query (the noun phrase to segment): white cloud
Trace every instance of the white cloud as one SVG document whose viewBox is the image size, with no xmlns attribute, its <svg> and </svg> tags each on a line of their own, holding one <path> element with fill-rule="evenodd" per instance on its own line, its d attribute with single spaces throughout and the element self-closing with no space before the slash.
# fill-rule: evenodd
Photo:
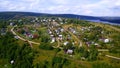
<svg viewBox="0 0 120 68">
<path fill-rule="evenodd" d="M 120 5 L 120 0 L 0 0 L 0 11 L 26 11 L 35 12 L 50 13 L 65 13 L 69 14 L 67 13 L 74 14 L 86 15 L 101 16 L 120 16 L 120 7 L 119 9 Z"/>
</svg>

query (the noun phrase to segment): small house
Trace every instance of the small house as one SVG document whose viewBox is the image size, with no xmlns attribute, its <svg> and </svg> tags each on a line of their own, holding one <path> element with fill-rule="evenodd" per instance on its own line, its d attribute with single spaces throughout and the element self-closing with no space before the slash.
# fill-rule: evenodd
<svg viewBox="0 0 120 68">
<path fill-rule="evenodd" d="M 107 43 L 111 40 L 108 39 L 104 39 L 104 43 Z"/>
<path fill-rule="evenodd" d="M 18 36 L 14 36 L 15 39 L 18 39 Z"/>
<path fill-rule="evenodd" d="M 73 50 L 69 49 L 67 50 L 67 54 L 73 54 Z"/>
<path fill-rule="evenodd" d="M 58 39 L 61 40 L 63 39 L 61 34 L 60 36 L 59 34 Z"/>
<path fill-rule="evenodd" d="M 55 38 L 52 38 L 51 44 L 52 43 L 54 43 L 55 42 Z"/>
<path fill-rule="evenodd" d="M 67 41 L 62 44 L 66 45 L 70 42 Z"/>
<path fill-rule="evenodd" d="M 14 60 L 11 60 L 10 63 L 13 64 L 14 62 Z"/>
</svg>

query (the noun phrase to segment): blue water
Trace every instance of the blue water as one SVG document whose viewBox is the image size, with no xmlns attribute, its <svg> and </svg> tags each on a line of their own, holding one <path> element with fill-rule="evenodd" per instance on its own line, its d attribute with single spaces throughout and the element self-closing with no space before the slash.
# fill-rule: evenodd
<svg viewBox="0 0 120 68">
<path fill-rule="evenodd" d="M 120 25 L 120 23 L 115 23 L 106 21 L 96 20 L 86 20 L 89 21 L 93 22 L 104 23 L 114 25 Z"/>
</svg>

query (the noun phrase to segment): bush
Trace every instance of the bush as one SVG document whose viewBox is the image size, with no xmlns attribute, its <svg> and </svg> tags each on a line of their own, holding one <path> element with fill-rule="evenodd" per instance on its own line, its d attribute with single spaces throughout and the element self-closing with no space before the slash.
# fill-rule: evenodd
<svg viewBox="0 0 120 68">
<path fill-rule="evenodd" d="M 41 49 L 49 50 L 53 50 L 53 47 L 49 44 L 51 43 L 47 43 L 41 42 L 40 46 L 38 47 Z"/>
<path fill-rule="evenodd" d="M 98 63 L 94 63 L 92 66 L 92 68 L 113 68 L 113 66 L 107 63 L 103 62 L 96 62 Z"/>
</svg>

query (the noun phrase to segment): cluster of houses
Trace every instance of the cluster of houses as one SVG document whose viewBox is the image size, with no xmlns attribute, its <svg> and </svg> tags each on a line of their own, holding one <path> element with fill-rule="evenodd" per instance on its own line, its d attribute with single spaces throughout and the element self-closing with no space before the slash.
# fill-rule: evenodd
<svg viewBox="0 0 120 68">
<path fill-rule="evenodd" d="M 90 29 L 94 27 L 91 26 L 89 27 L 83 27 L 82 26 L 81 31 L 89 31 L 92 30 Z"/>
<path fill-rule="evenodd" d="M 95 35 L 100 37 L 95 37 L 99 40 L 96 42 L 109 43 L 110 41 L 110 39 L 108 38 L 104 38 L 103 33 L 104 35 L 104 31 L 102 30 L 96 30 L 97 33 L 98 32 L 100 32 L 99 35 Z M 85 37 L 82 39 L 87 41 L 85 43 L 89 48 L 91 44 L 92 45 L 95 45 L 97 47 L 101 47 L 101 45 L 100 44 L 95 42 L 92 40 L 87 40 L 89 39 Z M 95 32 L 94 30 L 93 32 L 93 29 L 96 27 L 91 26 L 89 27 L 82 27 L 81 30 L 84 35 L 85 33 L 83 32 L 88 31 L 90 32 L 88 33 L 92 32 L 91 33 Z"/>
<path fill-rule="evenodd" d="M 68 27 L 68 30 L 72 32 L 74 34 L 76 34 L 77 33 L 75 29 L 76 28 Z"/>
<path fill-rule="evenodd" d="M 90 45 L 95 45 L 97 47 L 101 47 L 101 45 L 100 44 L 93 41 L 88 41 L 90 42 L 85 42 L 88 47 L 90 47 Z M 104 43 L 109 43 L 110 41 L 110 39 L 106 38 L 102 39 L 100 39 L 98 40 Z"/>
<path fill-rule="evenodd" d="M 60 18 L 54 18 L 50 17 L 52 18 L 49 18 L 45 17 L 47 18 L 42 17 L 38 18 L 39 17 L 33 17 L 28 20 L 29 19 L 27 19 L 23 21 L 22 19 L 21 19 L 17 21 L 21 23 L 26 22 L 26 24 L 33 24 L 33 26 L 32 27 L 36 29 L 40 27 L 42 25 L 46 26 L 47 28 L 48 26 L 48 32 L 51 37 L 52 41 L 51 43 L 55 42 L 56 41 L 56 37 L 55 36 L 57 35 L 59 40 L 62 40 L 63 39 L 62 34 L 59 34 L 64 31 L 64 29 L 60 27 L 59 28 L 60 24 L 61 23 L 65 23 L 62 21 L 65 19 L 58 17 Z M 19 28 L 18 27 L 17 32 L 22 32 L 23 35 L 27 37 L 25 38 L 36 38 L 40 35 L 36 34 L 33 34 L 37 31 L 33 30 L 31 31 L 29 28 L 25 27 L 21 28 Z M 13 26 L 14 24 L 14 22 L 12 22 L 11 21 L 10 26 Z M 59 24 L 57 21 L 61 22 Z M 57 28 L 55 29 L 53 31 L 53 28 Z M 57 34 L 54 34 L 55 33 Z"/>
<path fill-rule="evenodd" d="M 58 39 L 61 43 L 62 42 L 63 45 L 66 46 L 67 46 L 67 45 L 71 39 L 71 37 L 68 33 L 66 36 L 62 34 L 66 31 L 61 27 L 61 23 L 57 22 L 55 21 L 57 20 L 53 20 L 53 21 L 48 23 L 47 26 L 48 30 L 47 28 L 48 35 L 49 34 L 51 39 L 51 43 L 53 43 L 57 41 Z M 68 49 L 64 52 L 67 54 L 71 54 L 69 55 L 73 54 L 74 50 L 73 52 L 73 49 Z M 59 19 L 61 20 L 60 17 Z M 65 40 L 66 40 L 66 41 L 65 42 Z M 74 43 L 73 42 L 73 44 L 74 44 Z"/>
<path fill-rule="evenodd" d="M 26 38 L 31 39 L 33 39 L 34 37 L 34 39 L 39 37 L 39 34 L 34 32 L 37 32 L 36 29 L 31 30 L 27 27 L 22 27 L 24 28 L 20 28 L 16 29 L 17 32 L 23 34 Z"/>
<path fill-rule="evenodd" d="M 47 31 L 51 39 L 51 43 L 54 43 L 58 40 L 63 43 L 64 46 L 66 46 L 72 38 L 71 39 L 71 35 L 67 34 L 66 36 L 62 35 L 64 34 L 62 33 L 66 31 L 60 26 L 65 23 L 67 22 L 65 20 L 64 23 L 62 18 L 35 18 L 31 20 L 31 22 L 35 22 L 33 26 L 33 28 L 37 27 L 37 28 L 42 24 L 47 27 Z M 90 27 L 82 27 L 78 30 L 81 30 L 81 33 L 76 30 L 75 27 L 68 27 L 68 29 L 66 30 L 68 30 L 74 34 L 79 38 L 81 38 L 79 36 L 82 32 L 84 35 L 85 31 L 87 31 L 91 32 L 93 30 L 91 29 L 95 27 L 91 26 L 88 26 Z M 23 35 L 27 37 L 28 38 L 37 38 L 40 36 L 37 34 L 33 34 L 37 31 L 35 30 L 34 30 L 29 31 L 31 30 L 25 27 L 23 28 L 24 32 Z M 83 37 L 85 38 L 82 38 L 88 41 L 85 42 L 85 44 L 89 47 L 91 45 L 96 45 L 98 48 L 100 46 L 99 43 L 94 42 L 94 41 L 87 40 L 87 38 Z M 101 41 L 105 43 L 111 42 L 110 41 L 110 39 L 104 38 L 98 40 Z M 71 49 L 67 49 L 66 53 L 71 54 L 73 53 L 73 50 Z M 11 27 L 13 24 L 14 23 L 10 23 Z M 18 28 L 18 33 L 20 31 Z M 74 41 L 72 44 L 74 45 Z M 103 34 L 103 32 L 100 33 Z M 40 23 L 37 23 L 38 22 Z"/>
<path fill-rule="evenodd" d="M 54 43 L 57 39 L 61 41 L 63 40 L 63 35 L 60 33 L 64 32 L 64 29 L 62 27 L 61 28 L 57 22 L 51 22 L 49 26 L 48 24 L 48 31 L 47 31 L 50 36 L 52 40 L 51 43 Z"/>
<path fill-rule="evenodd" d="M 88 46 L 86 47 L 90 47 L 90 45 L 95 45 L 96 47 L 100 47 L 102 46 L 98 43 L 92 40 L 88 40 L 88 38 L 84 37 L 82 37 L 81 38 L 81 34 L 84 35 L 86 31 L 89 33 L 93 31 L 94 27 L 92 26 L 88 26 L 90 27 L 82 27 L 80 28 L 80 32 L 76 31 L 76 29 L 72 27 L 68 27 L 68 30 L 72 32 L 74 34 L 80 39 L 83 40 L 81 39 L 84 38 L 82 39 L 87 41 L 84 43 Z M 105 43 L 109 43 L 110 41 L 110 39 L 108 38 L 98 38 L 98 41 Z M 101 35 L 104 34 L 104 31 L 97 30 L 102 33 L 99 34 Z M 68 42 L 63 43 L 66 45 Z M 96 38 L 97 38 L 97 37 L 96 36 Z"/>
</svg>

